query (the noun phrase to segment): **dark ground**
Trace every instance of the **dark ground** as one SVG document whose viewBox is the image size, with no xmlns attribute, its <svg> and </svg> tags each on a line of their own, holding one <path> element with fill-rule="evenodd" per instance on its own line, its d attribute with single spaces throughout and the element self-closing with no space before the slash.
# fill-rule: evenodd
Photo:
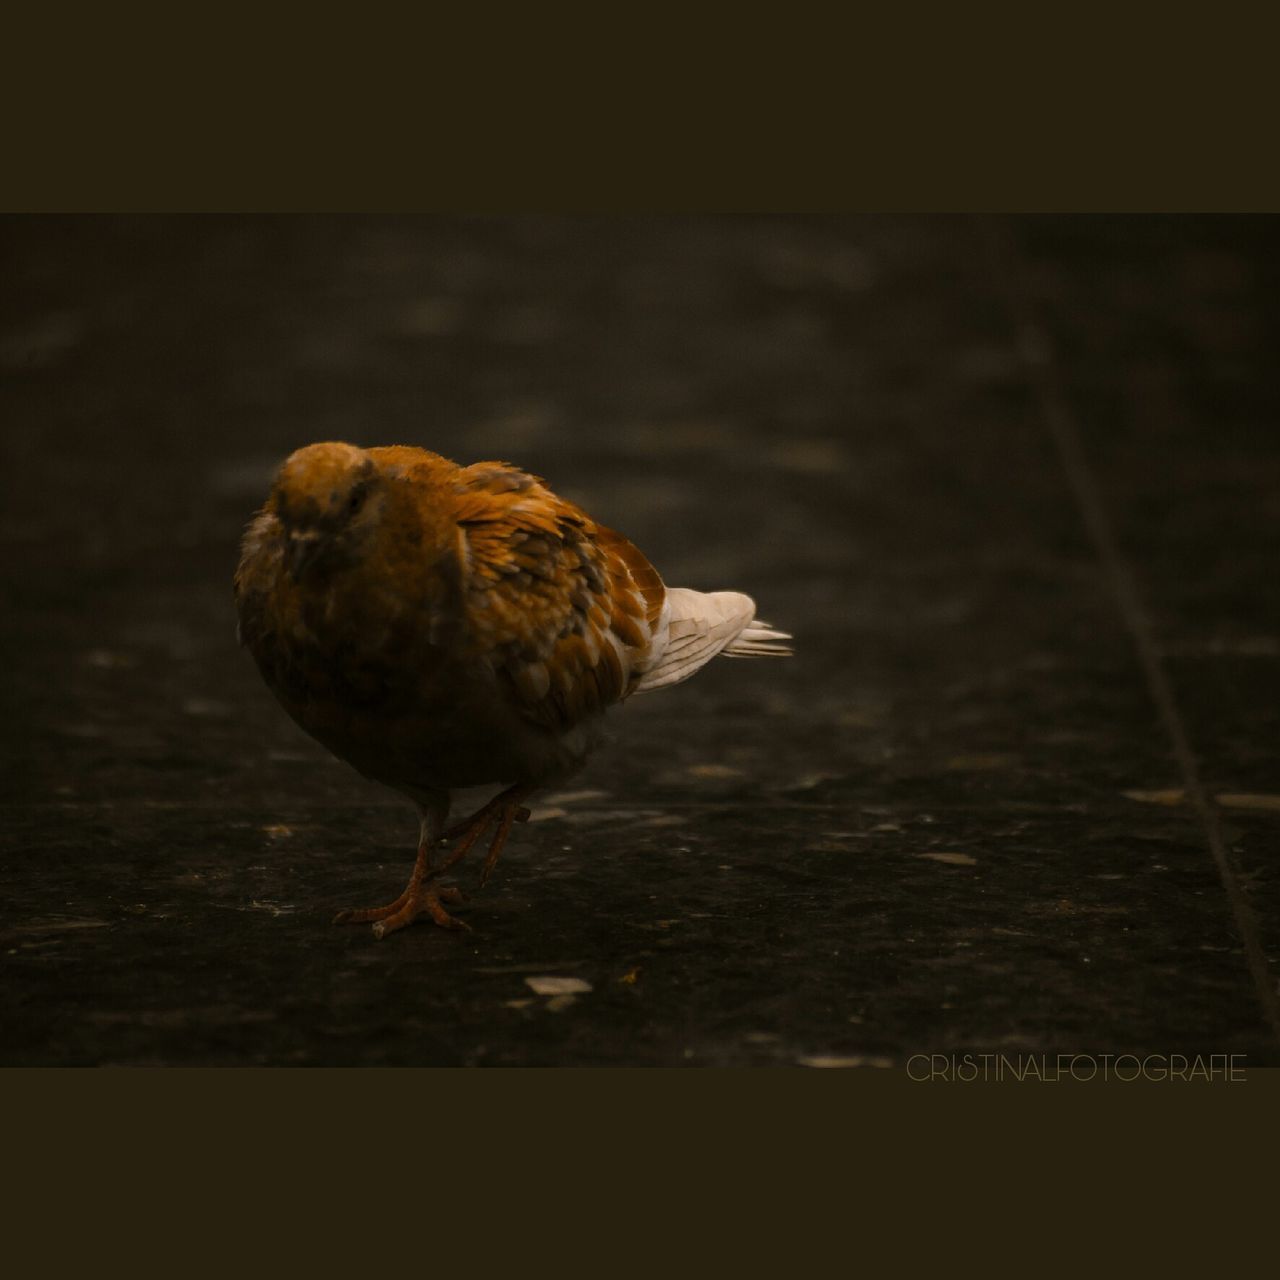
<svg viewBox="0 0 1280 1280">
<path fill-rule="evenodd" d="M 5 589 L 1 1062 L 9 1064 L 784 1065 L 846 1061 L 901 1065 L 915 1052 L 1233 1053 L 1276 1064 L 1275 961 L 1280 958 L 1280 606 L 1280 383 L 1276 355 L 1280 227 L 1275 219 L 861 219 L 834 220 L 10 219 L 1 224 Z M 791 663 L 716 663 L 684 687 L 637 700 L 613 715 L 617 742 L 517 834 L 492 882 L 466 909 L 471 936 L 419 926 L 377 943 L 366 928 L 330 926 L 335 909 L 390 899 L 408 876 L 417 826 L 411 808 L 327 756 L 284 717 L 235 640 L 230 585 L 239 535 L 281 458 L 303 442 L 423 444 L 464 462 L 497 455 L 531 469 L 639 544 L 672 584 L 747 590 L 799 646 Z M 569 1000 L 534 994 L 526 977 L 581 978 L 592 990 Z M 1089 527 L 1091 494 L 1113 529 L 1120 560 L 1101 554 Z M 1209 804 L 1174 751 L 1184 731 Z M 1063 465 L 1076 441 L 1086 470 Z"/>
</svg>

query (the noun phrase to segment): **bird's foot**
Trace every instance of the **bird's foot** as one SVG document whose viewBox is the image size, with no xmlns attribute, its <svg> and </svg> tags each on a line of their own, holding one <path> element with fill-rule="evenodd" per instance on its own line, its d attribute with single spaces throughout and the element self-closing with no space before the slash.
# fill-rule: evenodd
<svg viewBox="0 0 1280 1280">
<path fill-rule="evenodd" d="M 424 911 L 440 927 L 455 930 L 470 931 L 470 926 L 447 911 L 443 902 L 454 904 L 465 901 L 461 891 L 452 886 L 440 886 L 429 880 L 415 885 L 411 884 L 394 902 L 382 907 L 343 910 L 334 917 L 333 924 L 373 922 L 373 934 L 379 939 L 411 923 Z"/>
<path fill-rule="evenodd" d="M 409 924 L 424 912 L 442 928 L 470 931 L 470 926 L 450 914 L 444 907 L 444 902 L 457 903 L 464 899 L 457 888 L 439 886 L 439 877 L 463 857 L 492 824 L 497 823 L 481 873 L 481 886 L 485 883 L 515 822 L 528 820 L 530 813 L 520 802 L 530 790 L 529 786 L 517 785 L 501 793 L 465 822 L 445 833 L 440 839 L 460 837 L 456 846 L 437 868 L 431 868 L 431 852 L 436 840 L 427 833 L 426 818 L 413 873 L 404 891 L 394 902 L 382 907 L 346 910 L 338 913 L 333 922 L 337 924 L 372 922 L 374 935 L 379 939 Z"/>
</svg>

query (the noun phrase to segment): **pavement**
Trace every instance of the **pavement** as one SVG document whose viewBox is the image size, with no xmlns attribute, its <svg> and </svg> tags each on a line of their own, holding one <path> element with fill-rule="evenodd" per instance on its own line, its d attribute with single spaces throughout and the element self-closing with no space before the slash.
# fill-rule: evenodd
<svg viewBox="0 0 1280 1280">
<path fill-rule="evenodd" d="M 5 706 L 0 794 L 0 1062 L 6 1065 L 855 1066 L 901 1070 L 917 1054 L 1237 1055 L 1251 1067 L 1279 1063 L 1280 838 L 1280 383 L 1276 355 L 1280 225 L 1273 217 L 434 218 L 9 218 L 0 222 Z M 412 808 L 332 758 L 287 720 L 236 643 L 230 584 L 240 533 L 290 450 L 318 439 L 423 445 L 463 462 L 498 456 L 527 468 L 640 545 L 671 585 L 746 590 L 797 643 L 789 663 L 715 663 L 685 686 L 634 700 L 610 715 L 615 738 L 567 789 L 538 798 L 485 890 L 461 867 L 470 935 L 419 925 L 377 943 L 367 928 L 330 925 L 335 910 L 390 900 L 408 878 L 417 830 Z"/>
</svg>

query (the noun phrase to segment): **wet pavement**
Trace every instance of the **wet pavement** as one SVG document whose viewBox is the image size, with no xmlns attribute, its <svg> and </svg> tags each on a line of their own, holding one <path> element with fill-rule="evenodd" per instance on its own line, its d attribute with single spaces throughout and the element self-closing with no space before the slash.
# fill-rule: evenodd
<svg viewBox="0 0 1280 1280">
<path fill-rule="evenodd" d="M 9 219 L 0 224 L 5 583 L 0 1058 L 7 1065 L 902 1065 L 915 1052 L 1245 1054 L 1250 1066 L 1278 1063 L 1275 962 L 1280 956 L 1280 533 L 1280 378 L 1275 364 L 1280 228 L 1275 218 L 837 219 Z M 286 719 L 235 642 L 230 583 L 240 533 L 284 454 L 317 439 L 420 444 L 464 462 L 495 456 L 521 464 L 640 545 L 672 585 L 747 590 L 798 645 L 790 663 L 715 663 L 683 687 L 639 698 L 612 714 L 615 741 L 515 834 L 494 878 L 464 907 L 469 936 L 417 926 L 377 943 L 366 928 L 330 926 L 336 909 L 390 900 L 408 877 L 417 827 L 410 807 L 326 755 Z"/>
</svg>

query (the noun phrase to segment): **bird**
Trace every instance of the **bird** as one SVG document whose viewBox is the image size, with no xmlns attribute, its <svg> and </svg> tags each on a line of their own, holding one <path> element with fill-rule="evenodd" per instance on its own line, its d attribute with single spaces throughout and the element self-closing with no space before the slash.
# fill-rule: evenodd
<svg viewBox="0 0 1280 1280">
<path fill-rule="evenodd" d="M 299 447 L 280 465 L 266 501 L 246 527 L 233 580 L 238 636 L 276 700 L 305 732 L 364 776 L 396 791 L 417 806 L 419 822 L 417 857 L 405 891 L 386 906 L 340 911 L 333 923 L 370 923 L 379 939 L 425 916 L 445 929 L 470 929 L 444 905 L 463 901 L 460 890 L 439 881 L 492 829 L 479 883 L 486 883 L 515 822 L 528 820 L 530 794 L 574 775 L 602 740 L 605 711 L 632 696 L 680 684 L 716 656 L 755 658 L 789 656 L 791 636 L 756 618 L 754 600 L 740 592 L 670 588 L 634 544 L 552 491 L 542 479 L 501 460 L 462 465 L 417 446 L 362 447 L 332 440 Z M 465 821 L 447 828 L 453 791 L 492 785 L 498 792 Z"/>
</svg>

